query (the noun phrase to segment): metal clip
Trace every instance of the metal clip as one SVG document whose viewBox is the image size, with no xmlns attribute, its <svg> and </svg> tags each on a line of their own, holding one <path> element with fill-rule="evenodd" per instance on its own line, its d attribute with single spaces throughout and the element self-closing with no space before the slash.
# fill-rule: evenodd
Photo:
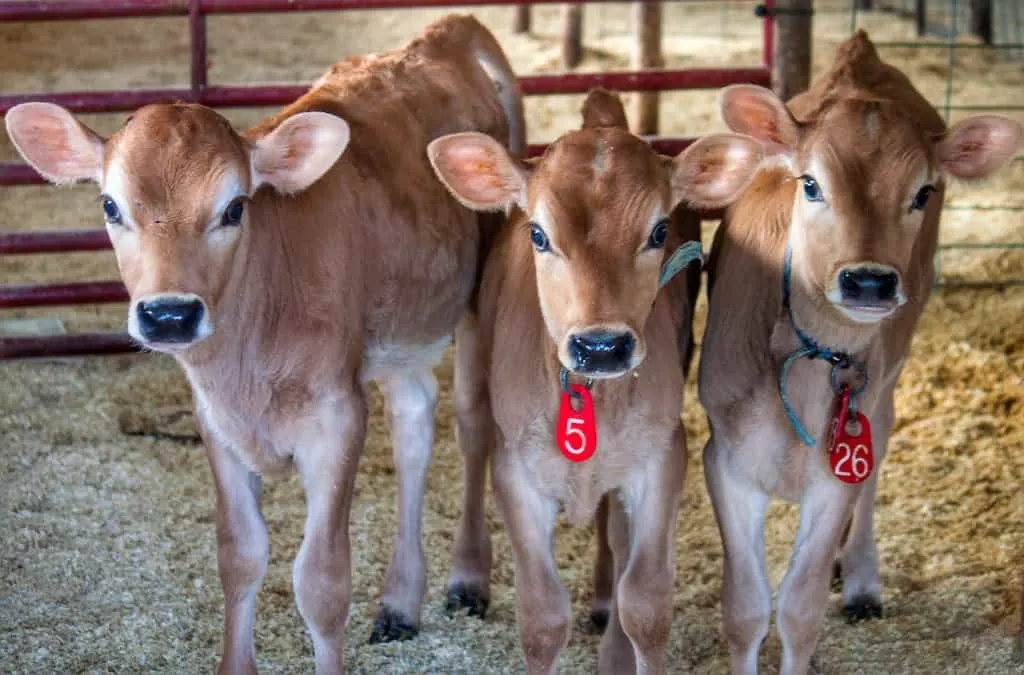
<svg viewBox="0 0 1024 675">
<path fill-rule="evenodd" d="M 566 393 L 573 399 L 577 400 L 581 399 L 581 395 L 569 386 L 569 370 L 563 367 L 560 370 L 560 382 L 562 390 Z M 594 382 L 593 378 L 586 378 L 584 385 L 588 392 L 592 387 Z"/>
</svg>

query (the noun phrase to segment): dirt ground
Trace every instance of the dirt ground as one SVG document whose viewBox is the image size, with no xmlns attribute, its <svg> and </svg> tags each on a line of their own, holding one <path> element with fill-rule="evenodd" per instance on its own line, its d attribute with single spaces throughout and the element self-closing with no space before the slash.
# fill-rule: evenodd
<svg viewBox="0 0 1024 675">
<path fill-rule="evenodd" d="M 222 613 L 215 559 L 212 483 L 202 448 L 195 440 L 186 383 L 170 358 L 149 355 L 0 364 L 0 672 L 210 672 L 219 650 Z M 887 618 L 858 626 L 845 625 L 834 595 L 817 658 L 827 673 L 1024 673 L 1010 654 L 1024 554 L 1024 321 L 1024 287 L 939 291 L 923 319 L 897 397 L 897 423 L 878 498 L 877 522 Z M 496 562 L 488 620 L 444 617 L 441 607 L 462 472 L 451 423 L 450 358 L 441 369 L 442 395 L 425 515 L 429 586 L 421 635 L 411 642 L 370 647 L 367 642 L 394 530 L 395 485 L 387 435 L 376 398 L 352 516 L 354 595 L 349 625 L 351 669 L 363 673 L 505 673 L 522 671 L 515 624 L 509 545 L 492 510 Z M 187 33 L 183 19 L 0 26 L 0 91 L 158 86 L 187 81 Z M 312 80 L 335 59 L 399 45 L 440 11 L 384 11 L 212 18 L 210 24 L 212 79 L 219 82 Z M 700 450 L 708 432 L 691 383 L 684 410 L 692 459 L 677 537 L 676 617 L 671 642 L 672 672 L 721 673 L 727 669 L 719 606 L 721 549 L 702 478 Z M 256 651 L 265 673 L 310 672 L 312 647 L 293 603 L 290 565 L 300 543 L 304 506 L 297 479 L 270 480 L 263 501 L 272 541 L 271 566 L 259 598 Z M 748 3 L 728 7 L 671 3 L 665 7 L 665 46 L 669 65 L 756 63 L 760 55 L 759 28 Z M 25 187 L 0 191 L 0 226 L 11 231 L 101 226 L 95 189 Z M 561 575 L 574 600 L 575 630 L 561 663 L 563 673 L 594 672 L 597 638 L 586 630 L 593 532 L 561 525 L 556 535 Z M 955 63 L 954 104 L 1019 103 L 1024 95 L 1024 68 L 975 50 L 962 50 Z M 533 35 L 512 35 L 510 8 L 491 8 L 476 12 L 496 32 L 520 73 L 558 70 L 557 7 L 536 9 Z M 110 253 L 0 259 L 0 284 L 112 278 L 116 273 Z M 629 9 L 622 4 L 587 7 L 585 70 L 629 67 Z M 1014 241 L 1024 236 L 1022 211 L 954 211 L 945 216 L 943 241 Z M 713 91 L 665 96 L 662 132 L 674 135 L 718 130 Z M 944 253 L 942 263 L 946 278 L 1005 279 L 1024 273 L 1019 252 Z M 934 102 L 942 102 L 949 65 L 945 50 L 893 48 L 886 51 Z M 528 100 L 530 140 L 548 140 L 577 125 L 580 96 Z M 1022 204 L 1024 163 L 985 186 L 951 190 L 951 204 Z M 796 523 L 795 508 L 777 503 L 768 520 L 768 562 L 776 584 L 787 563 Z M 3 318 L 36 315 L 60 316 L 70 331 L 123 328 L 123 306 L 6 313 Z M 820 70 L 850 28 L 850 14 L 820 2 L 815 24 L 815 65 Z M 892 16 L 868 13 L 859 22 L 877 39 L 910 39 L 912 27 Z M 775 672 L 780 652 L 774 633 L 761 653 L 765 672 Z M 122 115 L 87 117 L 101 131 L 116 129 Z M 238 125 L 253 122 L 262 111 L 230 112 Z M 0 159 L 14 159 L 6 139 L 0 141 Z"/>
</svg>

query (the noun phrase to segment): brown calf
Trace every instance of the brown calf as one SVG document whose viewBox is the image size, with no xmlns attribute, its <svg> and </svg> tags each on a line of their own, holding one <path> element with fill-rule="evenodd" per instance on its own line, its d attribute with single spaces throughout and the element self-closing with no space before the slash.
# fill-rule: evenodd
<svg viewBox="0 0 1024 675">
<path fill-rule="evenodd" d="M 841 562 L 845 611 L 853 619 L 881 614 L 881 589 L 872 524 L 873 499 L 893 420 L 893 391 L 933 282 L 933 265 L 945 180 L 984 178 L 1008 161 L 1020 144 L 1021 128 L 1006 119 L 990 116 L 971 117 L 949 129 L 903 74 L 881 61 L 865 33 L 859 32 L 842 45 L 830 70 L 787 106 L 766 90 L 749 86 L 728 87 L 721 96 L 723 117 L 732 130 L 758 137 L 780 161 L 765 165 L 740 199 L 730 208 L 716 236 L 709 265 L 709 313 L 699 372 L 699 394 L 709 416 L 712 434 L 704 452 L 706 479 L 724 543 L 723 614 L 733 673 L 756 673 L 759 647 L 769 628 L 771 593 L 765 572 L 763 522 L 770 496 L 800 502 L 801 519 L 790 567 L 778 591 L 777 620 L 783 644 L 782 673 L 806 673 L 822 626 L 835 555 Z M 830 426 L 843 392 L 852 393 L 856 409 L 846 408 L 851 423 Z M 852 421 L 858 411 L 871 427 Z M 840 553 L 841 535 L 849 525 L 849 534 Z"/>
<path fill-rule="evenodd" d="M 480 294 L 480 368 L 487 372 L 497 439 L 492 464 L 492 482 L 514 551 L 519 627 L 529 673 L 551 673 L 569 637 L 570 598 L 558 579 L 552 548 L 553 527 L 560 503 L 575 526 L 590 522 L 602 497 L 607 494 L 607 536 L 615 565 L 609 622 L 601 644 L 599 667 L 604 673 L 663 672 L 673 609 L 673 531 L 687 463 L 685 435 L 681 420 L 685 343 L 695 291 L 680 274 L 659 292 L 659 272 L 666 257 L 687 238 L 699 238 L 699 220 L 676 206 L 684 202 L 713 209 L 729 201 L 750 179 L 763 153 L 754 140 L 731 134 L 706 137 L 674 159 L 660 156 L 628 130 L 620 101 L 600 89 L 590 94 L 583 108 L 583 129 L 559 138 L 538 161 L 523 163 L 508 156 L 498 143 L 480 134 L 457 134 L 434 141 L 428 151 L 439 177 L 465 205 L 483 211 L 513 209 L 486 264 Z M 574 416 L 566 386 L 582 397 L 583 408 Z M 568 384 L 568 377 L 589 379 L 587 387 Z M 595 453 L 584 461 L 568 461 L 570 456 Z M 586 415 L 596 418 L 596 429 L 587 429 Z"/>
<path fill-rule="evenodd" d="M 131 295 L 129 331 L 145 347 L 175 355 L 189 378 L 216 485 L 218 558 L 226 605 L 222 672 L 254 671 L 254 603 L 268 560 L 268 535 L 259 510 L 260 476 L 294 463 L 302 476 L 309 505 L 305 533 L 293 570 L 297 604 L 313 637 L 317 672 L 342 672 L 350 586 L 348 519 L 356 470 L 366 431 L 366 385 L 373 379 L 384 388 L 389 409 L 399 487 L 397 536 L 372 641 L 407 637 L 416 630 L 426 578 L 421 541 L 421 512 L 425 475 L 431 453 L 436 383 L 432 373 L 476 288 L 482 240 L 478 216 L 451 198 L 433 174 L 424 149 L 433 138 L 456 131 L 476 130 L 523 149 L 522 109 L 515 78 L 497 42 L 474 18 L 451 16 L 437 22 L 402 50 L 339 62 L 298 102 L 240 136 L 215 111 L 196 105 L 154 105 L 140 109 L 110 139 L 102 139 L 60 107 L 38 103 L 19 106 L 6 116 L 10 135 L 25 158 L 54 183 L 93 180 L 103 189 L 103 207 L 122 275 Z M 467 461 L 467 485 L 483 482 L 487 452 L 487 413 L 478 404 L 472 319 L 459 325 L 456 373 L 459 436 Z M 457 534 L 451 588 L 455 599 L 485 609 L 490 551 L 480 491 L 468 490 L 464 519 Z"/>
</svg>

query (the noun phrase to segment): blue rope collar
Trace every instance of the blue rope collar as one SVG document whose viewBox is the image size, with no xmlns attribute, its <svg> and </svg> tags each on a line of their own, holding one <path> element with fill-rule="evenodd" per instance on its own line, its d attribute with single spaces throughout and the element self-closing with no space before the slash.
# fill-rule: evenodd
<svg viewBox="0 0 1024 675">
<path fill-rule="evenodd" d="M 855 411 L 855 397 L 865 389 L 868 383 L 868 372 L 864 362 L 853 358 L 848 353 L 822 346 L 798 326 L 793 315 L 791 300 L 791 285 L 792 249 L 787 242 L 782 279 L 782 294 L 783 304 L 788 320 L 798 339 L 801 346 L 786 357 L 782 364 L 779 375 L 779 392 L 787 418 L 794 431 L 804 445 L 814 448 L 816 444 L 814 439 L 799 419 L 788 397 L 786 385 L 790 368 L 800 358 L 824 360 L 832 365 L 831 378 L 831 385 L 834 392 L 840 394 L 844 385 L 840 383 L 839 372 L 853 367 L 861 377 L 861 385 L 850 392 L 850 409 Z"/>
</svg>

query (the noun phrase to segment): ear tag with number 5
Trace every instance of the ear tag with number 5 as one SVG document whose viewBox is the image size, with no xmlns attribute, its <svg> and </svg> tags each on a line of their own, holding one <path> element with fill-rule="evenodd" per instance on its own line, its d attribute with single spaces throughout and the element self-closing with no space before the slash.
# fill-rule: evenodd
<svg viewBox="0 0 1024 675">
<path fill-rule="evenodd" d="M 568 392 L 562 391 L 556 431 L 556 442 L 559 449 L 566 458 L 575 462 L 582 462 L 590 458 L 596 450 L 597 442 L 595 415 L 590 391 L 583 385 L 570 385 L 571 390 L 577 394 L 576 406 L 573 405 L 573 399 Z"/>
<path fill-rule="evenodd" d="M 840 394 L 836 398 L 836 406 L 830 422 L 829 460 L 834 476 L 841 481 L 850 484 L 859 484 L 868 478 L 873 470 L 873 454 L 870 425 L 867 417 L 861 413 L 855 412 L 850 416 L 850 389 L 844 385 Z"/>
</svg>

